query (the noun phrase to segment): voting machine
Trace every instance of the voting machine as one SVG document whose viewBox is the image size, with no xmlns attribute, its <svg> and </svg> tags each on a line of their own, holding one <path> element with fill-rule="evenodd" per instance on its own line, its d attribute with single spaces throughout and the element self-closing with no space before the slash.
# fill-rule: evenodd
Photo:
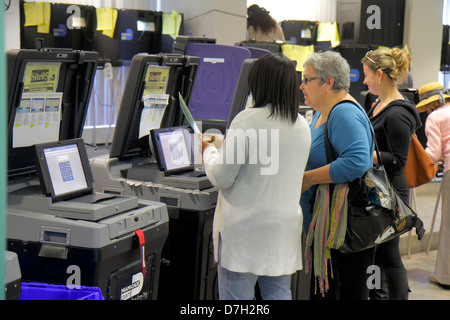
<svg viewBox="0 0 450 320">
<path fill-rule="evenodd" d="M 212 223 L 218 193 L 205 174 L 192 162 L 191 147 L 192 128 L 187 125 L 180 104 L 180 95 L 188 105 L 200 61 L 198 57 L 187 56 L 179 54 L 160 54 L 156 55 L 138 54 L 133 57 L 124 90 L 109 155 L 97 156 L 91 160 L 95 191 L 136 196 L 142 199 L 166 203 L 169 214 L 169 238 L 163 250 L 158 299 L 190 299 L 194 300 L 213 299 L 216 295 L 217 271 L 212 252 Z M 174 152 L 167 153 L 164 161 L 164 152 L 169 149 Z"/>
<path fill-rule="evenodd" d="M 161 254 L 168 235 L 168 216 L 167 207 L 164 203 L 144 200 L 137 197 L 96 192 L 93 186 L 93 178 L 85 145 L 81 137 L 98 59 L 98 53 L 64 49 L 41 48 L 37 50 L 15 50 L 7 52 L 8 64 L 8 164 L 7 250 L 17 254 L 23 281 L 68 285 L 93 286 L 100 288 L 104 298 L 110 300 L 123 299 L 157 299 Z"/>
</svg>

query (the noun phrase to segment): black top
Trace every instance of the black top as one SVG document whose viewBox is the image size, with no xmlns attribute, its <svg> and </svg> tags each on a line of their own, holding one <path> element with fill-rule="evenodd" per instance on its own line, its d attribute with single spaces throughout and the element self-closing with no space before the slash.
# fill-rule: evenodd
<svg viewBox="0 0 450 320">
<path fill-rule="evenodd" d="M 411 135 L 422 125 L 415 104 L 408 100 L 395 100 L 391 102 L 374 117 L 373 112 L 375 106 L 368 112 L 375 134 L 380 154 L 381 161 L 384 166 L 393 186 L 406 202 L 408 202 L 408 188 L 406 180 L 403 174 L 409 151 Z"/>
</svg>

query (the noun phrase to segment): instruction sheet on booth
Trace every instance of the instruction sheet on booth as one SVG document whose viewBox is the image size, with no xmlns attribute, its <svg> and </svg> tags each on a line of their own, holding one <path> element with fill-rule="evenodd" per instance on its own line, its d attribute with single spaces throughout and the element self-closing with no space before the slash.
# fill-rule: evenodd
<svg viewBox="0 0 450 320">
<path fill-rule="evenodd" d="M 23 91 L 19 105 L 16 110 L 13 132 L 13 148 L 25 147 L 40 143 L 55 141 L 59 139 L 60 124 L 61 118 L 61 108 L 63 92 L 56 92 L 58 83 L 61 63 L 54 63 L 28 63 L 25 70 L 23 81 Z"/>
</svg>

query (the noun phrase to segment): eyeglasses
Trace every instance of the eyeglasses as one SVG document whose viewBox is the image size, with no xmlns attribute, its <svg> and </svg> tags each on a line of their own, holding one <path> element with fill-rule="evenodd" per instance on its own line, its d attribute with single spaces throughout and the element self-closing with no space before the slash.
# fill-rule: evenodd
<svg viewBox="0 0 450 320">
<path fill-rule="evenodd" d="M 373 50 L 371 50 L 366 53 L 365 58 L 366 58 L 370 61 L 376 66 L 377 65 L 375 61 L 367 55 L 369 55 L 369 54 L 373 52 Z"/>
<path fill-rule="evenodd" d="M 307 77 L 303 78 L 302 83 L 305 85 L 307 85 L 309 81 L 315 80 L 317 79 L 321 79 L 318 77 L 314 77 L 306 78 Z"/>
</svg>

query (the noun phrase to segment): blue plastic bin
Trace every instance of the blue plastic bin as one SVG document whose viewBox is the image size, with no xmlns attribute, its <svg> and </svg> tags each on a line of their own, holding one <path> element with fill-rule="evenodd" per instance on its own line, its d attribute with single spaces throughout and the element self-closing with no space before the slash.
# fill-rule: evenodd
<svg viewBox="0 0 450 320">
<path fill-rule="evenodd" d="M 88 287 L 80 286 L 74 289 L 71 289 L 66 286 L 62 285 L 55 285 L 43 283 L 28 283 L 22 282 L 21 287 L 21 293 L 20 300 L 104 300 L 100 289 L 96 287 Z"/>
</svg>

